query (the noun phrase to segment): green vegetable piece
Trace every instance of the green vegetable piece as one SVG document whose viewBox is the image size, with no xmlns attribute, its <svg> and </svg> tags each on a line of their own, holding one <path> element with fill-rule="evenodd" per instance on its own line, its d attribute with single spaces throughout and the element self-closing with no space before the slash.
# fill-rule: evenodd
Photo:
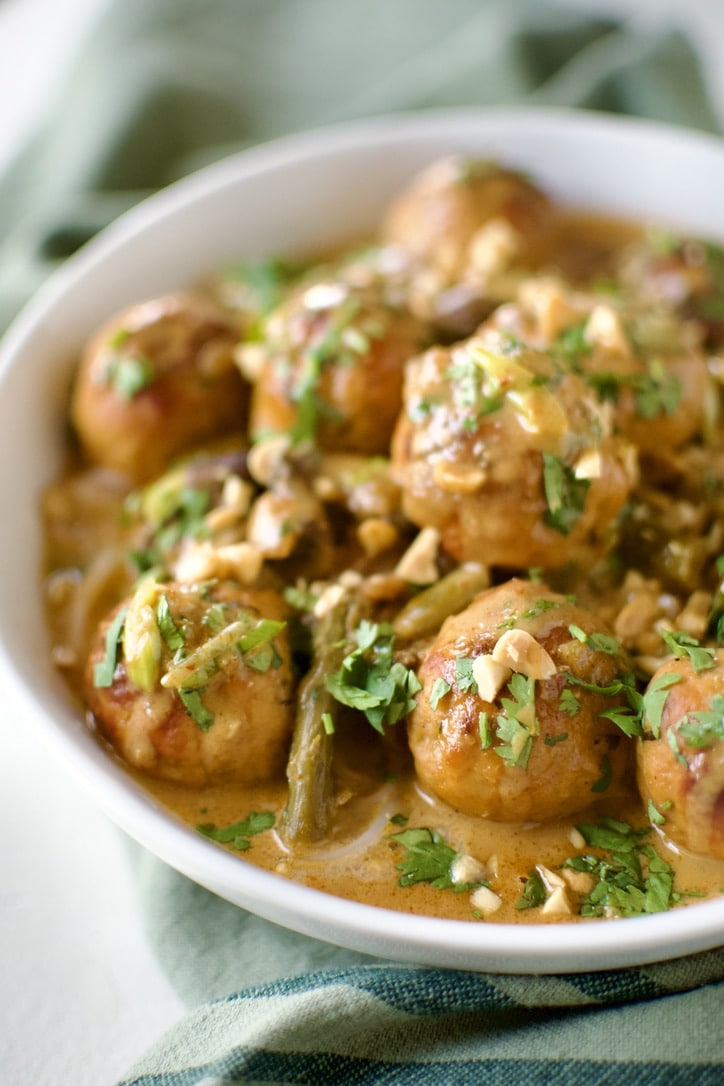
<svg viewBox="0 0 724 1086">
<path fill-rule="evenodd" d="M 487 568 L 477 563 L 464 563 L 433 584 L 416 594 L 398 613 L 393 622 L 393 628 L 398 639 L 411 640 L 437 632 L 444 619 L 463 610 L 484 589 L 488 587 L 490 580 Z"/>
<path fill-rule="evenodd" d="M 196 826 L 197 832 L 206 837 L 221 844 L 231 844 L 237 851 L 247 851 L 251 846 L 251 838 L 273 827 L 276 820 L 273 812 L 255 812 L 251 811 L 247 818 L 226 827 L 218 827 L 212 823 L 200 824 Z"/>
<path fill-rule="evenodd" d="M 715 654 L 713 649 L 702 646 L 696 638 L 683 631 L 671 632 L 663 630 L 661 634 L 662 638 L 672 654 L 678 658 L 688 657 L 696 673 L 715 667 Z"/>
<path fill-rule="evenodd" d="M 154 382 L 156 376 L 154 364 L 148 357 L 136 357 L 117 353 L 110 361 L 106 370 L 106 379 L 122 399 L 129 401 Z"/>
<path fill-rule="evenodd" d="M 202 732 L 208 732 L 212 726 L 215 718 L 213 713 L 204 706 L 201 699 L 201 692 L 196 689 L 180 689 L 178 692 L 179 697 L 188 713 Z"/>
<path fill-rule="evenodd" d="M 595 793 L 600 793 L 606 791 L 610 786 L 612 779 L 612 769 L 609 756 L 605 754 L 601 757 L 600 770 L 600 778 L 591 785 L 591 791 Z"/>
<path fill-rule="evenodd" d="M 422 688 L 414 672 L 393 658 L 394 629 L 387 623 L 373 623 L 364 619 L 353 633 L 357 646 L 343 658 L 340 668 L 326 678 L 325 687 L 339 703 L 360 711 L 378 732 L 384 733 L 384 726 L 394 724 L 408 715 L 416 705 L 415 696 Z"/>
<path fill-rule="evenodd" d="M 724 739 L 724 695 L 714 695 L 710 704 L 710 709 L 687 714 L 676 726 L 677 733 L 691 746 L 697 748 L 707 748 Z"/>
<path fill-rule="evenodd" d="M 643 696 L 643 707 L 645 718 L 649 724 L 654 738 L 659 738 L 663 713 L 670 688 L 683 680 L 681 675 L 673 673 L 665 673 L 654 678 L 649 684 Z"/>
<path fill-rule="evenodd" d="M 156 614 L 159 630 L 166 645 L 171 652 L 176 652 L 183 647 L 185 640 L 184 630 L 175 624 L 170 609 L 167 596 L 162 593 L 156 608 Z"/>
<path fill-rule="evenodd" d="M 545 902 L 547 897 L 545 885 L 541 876 L 537 870 L 534 870 L 529 873 L 521 896 L 515 904 L 516 910 L 524 910 L 541 907 Z"/>
<path fill-rule="evenodd" d="M 452 889 L 457 892 L 462 892 L 484 884 L 480 882 L 468 883 L 454 883 L 452 877 L 452 866 L 458 854 L 437 832 L 426 828 L 410 828 L 392 835 L 390 839 L 400 844 L 405 852 L 404 858 L 396 866 L 402 873 L 398 883 L 404 887 L 427 881 L 435 889 Z"/>
<path fill-rule="evenodd" d="M 438 676 L 433 684 L 429 699 L 430 706 L 434 712 L 437 710 L 440 700 L 451 690 L 451 686 L 447 681 Z"/>
<path fill-rule="evenodd" d="M 543 485 L 548 508 L 544 518 L 546 524 L 562 535 L 569 535 L 582 515 L 590 482 L 586 479 L 578 479 L 571 467 L 567 465 L 557 456 L 543 452 Z"/>
<path fill-rule="evenodd" d="M 327 834 L 333 806 L 333 730 L 329 730 L 329 721 L 334 721 L 335 700 L 327 687 L 328 674 L 339 670 L 345 655 L 348 621 L 354 621 L 353 608 L 349 598 L 345 596 L 319 619 L 313 634 L 311 665 L 299 688 L 295 723 L 287 766 L 288 798 L 282 821 L 281 832 L 286 842 L 291 846 L 323 839 Z"/>
<path fill-rule="evenodd" d="M 106 632 L 104 657 L 95 664 L 93 675 L 95 688 L 106 688 L 112 686 L 118 657 L 118 647 L 122 637 L 122 633 L 128 607 L 122 607 L 117 613 Z"/>
</svg>

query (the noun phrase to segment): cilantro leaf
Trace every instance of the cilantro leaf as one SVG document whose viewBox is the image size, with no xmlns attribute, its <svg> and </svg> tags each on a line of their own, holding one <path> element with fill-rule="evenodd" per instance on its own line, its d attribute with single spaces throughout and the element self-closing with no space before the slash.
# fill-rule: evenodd
<svg viewBox="0 0 724 1086">
<path fill-rule="evenodd" d="M 569 857 L 562 866 L 589 873 L 595 880 L 593 888 L 581 904 L 580 912 L 583 917 L 609 916 L 613 914 L 624 917 L 664 911 L 676 904 L 680 896 L 674 892 L 673 868 L 659 856 L 652 847 L 641 840 L 651 830 L 647 827 L 638 831 L 627 823 L 604 817 L 598 824 L 582 825 L 578 827 L 588 844 L 602 851 L 602 856 L 589 855 Z"/>
<path fill-rule="evenodd" d="M 117 354 L 112 357 L 107 367 L 105 376 L 107 383 L 111 385 L 121 398 L 127 401 L 131 400 L 140 392 L 152 384 L 156 376 L 154 364 L 149 357 L 138 357 L 122 354 Z"/>
<path fill-rule="evenodd" d="M 94 687 L 99 688 L 106 688 L 112 686 L 118 655 L 118 647 L 122 637 L 122 633 L 128 609 L 127 607 L 122 607 L 117 613 L 106 632 L 104 657 L 95 664 L 93 673 Z"/>
<path fill-rule="evenodd" d="M 701 645 L 697 639 L 683 631 L 670 632 L 663 630 L 661 634 L 662 638 L 672 654 L 678 658 L 688 657 L 696 673 L 715 667 L 714 650 Z"/>
<path fill-rule="evenodd" d="M 586 479 L 578 479 L 571 467 L 567 465 L 557 456 L 543 452 L 543 487 L 548 508 L 544 517 L 545 523 L 556 531 L 563 535 L 569 535 L 582 515 L 590 482 Z"/>
<path fill-rule="evenodd" d="M 179 689 L 178 694 L 187 712 L 192 718 L 202 732 L 208 732 L 212 726 L 215 718 L 213 713 L 204 706 L 201 700 L 201 692 L 197 689 Z"/>
<path fill-rule="evenodd" d="M 398 883 L 402 886 L 408 886 L 427 881 L 432 887 L 439 889 L 452 889 L 458 892 L 466 891 L 482 883 L 455 883 L 452 878 L 452 865 L 458 854 L 437 832 L 428 828 L 421 827 L 406 829 L 399 833 L 393 834 L 390 839 L 399 843 L 404 849 L 404 857 L 396 866 L 402 873 Z"/>
<path fill-rule="evenodd" d="M 644 715 L 650 726 L 654 738 L 659 738 L 663 713 L 670 688 L 681 681 L 681 675 L 673 673 L 665 673 L 654 678 L 649 684 L 643 696 L 643 707 Z"/>
<path fill-rule="evenodd" d="M 388 623 L 373 623 L 363 619 L 354 633 L 356 647 L 345 656 L 338 671 L 328 676 L 325 681 L 325 688 L 339 703 L 361 711 L 376 730 L 383 733 L 385 724 L 392 725 L 408 715 L 416 705 L 415 696 L 422 688 L 416 674 L 393 657 L 394 632 Z"/>
<path fill-rule="evenodd" d="M 724 695 L 715 695 L 712 700 L 710 710 L 703 710 L 687 714 L 676 724 L 676 729 L 681 737 L 691 746 L 697 748 L 707 748 L 724 739 Z"/>
<path fill-rule="evenodd" d="M 437 710 L 440 701 L 451 689 L 451 685 L 441 677 L 437 677 L 434 682 L 429 697 L 429 704 L 433 711 Z"/>
<path fill-rule="evenodd" d="M 592 650 L 604 653 L 610 655 L 615 655 L 619 652 L 620 646 L 618 641 L 615 637 L 599 632 L 595 632 L 588 634 L 575 624 L 570 624 L 568 628 L 572 636 Z"/>
<path fill-rule="evenodd" d="M 166 594 L 164 592 L 159 599 L 156 609 L 156 615 L 158 626 L 165 644 L 171 652 L 175 652 L 183 647 L 185 639 L 184 630 L 176 624 L 172 616 Z"/>
<path fill-rule="evenodd" d="M 455 685 L 461 693 L 468 693 L 477 694 L 477 683 L 473 675 L 472 667 L 474 662 L 472 658 L 460 656 L 455 659 Z"/>
<path fill-rule="evenodd" d="M 612 769 L 609 756 L 605 754 L 601 757 L 600 770 L 601 775 L 599 779 L 591 785 L 591 792 L 598 793 L 605 791 L 609 788 L 612 780 Z"/>
<path fill-rule="evenodd" d="M 534 870 L 529 873 L 522 893 L 515 905 L 516 910 L 525 910 L 542 906 L 545 903 L 547 896 L 545 885 L 541 876 L 537 870 Z"/>
<path fill-rule="evenodd" d="M 251 846 L 250 838 L 273 827 L 276 821 L 275 816 L 271 811 L 257 812 L 251 811 L 247 818 L 226 827 L 218 827 L 212 823 L 200 824 L 196 826 L 197 832 L 204 836 L 221 844 L 230 844 L 239 851 L 247 851 Z"/>
</svg>

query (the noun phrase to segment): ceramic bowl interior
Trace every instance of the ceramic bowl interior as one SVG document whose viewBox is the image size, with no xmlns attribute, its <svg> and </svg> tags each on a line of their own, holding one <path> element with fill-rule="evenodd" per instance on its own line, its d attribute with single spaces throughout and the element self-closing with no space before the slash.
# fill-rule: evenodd
<svg viewBox="0 0 724 1086">
<path fill-rule="evenodd" d="M 0 684 L 13 697 L 16 722 L 36 728 L 58 759 L 58 772 L 67 772 L 122 829 L 163 860 L 224 898 L 289 928 L 345 946 L 393 959 L 496 972 L 561 972 L 608 968 L 661 960 L 724 943 L 724 899 L 649 917 L 600 923 L 520 926 L 461 922 L 410 916 L 338 899 L 262 871 L 204 839 L 162 809 L 98 748 L 48 658 L 39 579 L 41 544 L 37 502 L 42 488 L 57 474 L 62 461 L 67 388 L 78 349 L 92 329 L 122 305 L 193 284 L 229 260 L 283 254 L 293 257 L 372 230 L 386 204 L 420 168 L 441 154 L 459 152 L 482 155 L 530 172 L 555 198 L 579 207 L 661 223 L 710 238 L 722 231 L 721 195 L 724 190 L 724 144 L 715 138 L 644 122 L 592 114 L 503 109 L 490 111 L 449 111 L 389 117 L 288 138 L 226 159 L 152 197 L 114 224 L 63 266 L 22 313 L 4 339 L 0 354 L 0 425 L 6 461 L 0 480 L 3 520 L 0 547 Z"/>
</svg>

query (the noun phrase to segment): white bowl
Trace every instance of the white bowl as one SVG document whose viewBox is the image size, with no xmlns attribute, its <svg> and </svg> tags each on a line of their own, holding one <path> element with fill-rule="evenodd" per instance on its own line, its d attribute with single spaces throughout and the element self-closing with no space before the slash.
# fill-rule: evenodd
<svg viewBox="0 0 724 1086">
<path fill-rule="evenodd" d="M 516 973 L 565 972 L 618 967 L 666 959 L 724 944 L 724 899 L 637 919 L 549 926 L 487 924 L 416 917 L 341 900 L 261 870 L 205 840 L 163 810 L 99 749 L 49 660 L 41 600 L 38 499 L 42 489 L 58 472 L 63 451 L 65 394 L 80 343 L 99 322 L 126 303 L 194 283 L 229 260 L 274 254 L 292 255 L 344 240 L 373 227 L 387 201 L 424 165 L 441 154 L 458 151 L 480 154 L 528 171 L 554 196 L 580 207 L 658 221 L 684 231 L 710 237 L 723 230 L 720 195 L 724 192 L 724 142 L 715 138 L 640 121 L 582 113 L 505 109 L 434 112 L 384 118 L 284 139 L 229 158 L 177 184 L 132 210 L 65 264 L 17 319 L 0 349 L 0 432 L 5 452 L 0 494 L 3 519 L 0 555 L 0 684 L 17 702 L 18 718 L 39 729 L 44 741 L 101 809 L 132 837 L 169 864 L 226 899 L 285 926 L 348 947 L 391 958 L 450 967 Z"/>
</svg>

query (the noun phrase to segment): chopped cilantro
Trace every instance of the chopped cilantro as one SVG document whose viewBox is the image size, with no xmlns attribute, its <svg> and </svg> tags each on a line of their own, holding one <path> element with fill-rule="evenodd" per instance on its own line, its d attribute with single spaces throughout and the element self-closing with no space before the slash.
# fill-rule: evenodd
<svg viewBox="0 0 724 1086">
<path fill-rule="evenodd" d="M 497 629 L 511 629 L 515 628 L 521 619 L 525 620 L 534 618 L 548 610 L 559 606 L 559 602 L 545 598 L 541 598 L 533 602 L 531 606 L 523 611 L 518 615 L 513 615 L 497 624 Z"/>
<path fill-rule="evenodd" d="M 451 685 L 441 677 L 437 677 L 433 684 L 429 699 L 429 704 L 433 711 L 437 710 L 440 701 L 451 689 Z"/>
<path fill-rule="evenodd" d="M 696 673 L 715 667 L 714 650 L 700 645 L 697 639 L 683 631 L 671 632 L 663 630 L 660 635 L 673 655 L 678 658 L 688 657 Z"/>
<path fill-rule="evenodd" d="M 227 273 L 228 278 L 241 282 L 249 292 L 251 304 L 263 315 L 269 313 L 281 300 L 288 285 L 301 274 L 302 269 L 296 265 L 278 258 L 270 258 L 251 263 L 233 266 Z"/>
<path fill-rule="evenodd" d="M 209 607 L 205 613 L 202 620 L 202 624 L 214 633 L 218 633 L 225 628 L 228 623 L 224 602 L 216 602 Z"/>
<path fill-rule="evenodd" d="M 501 699 L 502 712 L 496 718 L 495 733 L 501 744 L 493 749 L 509 768 L 515 766 L 526 768 L 531 753 L 533 738 L 538 732 L 538 726 L 535 716 L 535 680 L 518 673 L 514 673 L 508 685 L 511 697 Z"/>
<path fill-rule="evenodd" d="M 106 369 L 106 380 L 114 389 L 123 400 L 130 401 L 140 392 L 152 384 L 155 379 L 155 368 L 152 360 L 146 357 L 137 357 L 121 354 L 117 354 L 112 357 Z"/>
<path fill-rule="evenodd" d="M 587 682 L 568 672 L 567 677 L 567 683 L 604 696 L 616 697 L 622 694 L 626 697 L 628 704 L 614 707 L 608 710 L 601 710 L 598 715 L 612 721 L 629 737 L 643 735 L 642 717 L 643 699 L 637 689 L 634 676 L 628 673 L 624 673 L 621 678 L 604 685 Z"/>
<path fill-rule="evenodd" d="M 477 419 L 501 409 L 504 401 L 498 390 L 497 383 L 491 381 L 474 357 L 468 356 L 449 366 L 445 372 L 445 378 L 454 385 L 456 401 L 462 408 L 472 408 L 469 428 L 473 428 Z M 494 385 L 490 392 L 486 392 L 486 384 Z"/>
<path fill-rule="evenodd" d="M 673 415 L 680 405 L 682 394 L 682 385 L 678 377 L 667 375 L 661 363 L 652 363 L 649 374 L 640 376 L 632 382 L 634 388 L 637 413 L 643 418 L 650 419 L 663 415 Z"/>
<path fill-rule="evenodd" d="M 525 910 L 542 906 L 545 903 L 547 896 L 545 885 L 539 871 L 533 870 L 528 874 L 523 891 L 515 906 L 516 910 Z"/>
<path fill-rule="evenodd" d="M 452 889 L 457 892 L 462 892 L 484 884 L 480 882 L 466 883 L 454 883 L 452 879 L 452 865 L 458 854 L 436 831 L 421 827 L 407 829 L 392 835 L 390 839 L 400 844 L 404 850 L 404 857 L 396 866 L 402 873 L 398 883 L 404 887 L 427 881 L 435 889 Z"/>
<path fill-rule="evenodd" d="M 678 735 L 675 727 L 669 727 L 666 733 L 666 737 L 667 743 L 674 756 L 675 760 L 684 768 L 688 770 L 688 763 L 686 758 L 680 748 Z"/>
<path fill-rule="evenodd" d="M 687 714 L 676 726 L 679 735 L 691 746 L 697 748 L 707 748 L 720 741 L 724 740 L 724 695 L 717 694 L 712 698 L 710 710 L 703 710 Z"/>
<path fill-rule="evenodd" d="M 665 816 L 658 810 L 651 799 L 649 799 L 647 805 L 647 812 L 649 819 L 652 824 L 660 826 L 665 824 L 666 820 Z"/>
<path fill-rule="evenodd" d="M 472 658 L 460 656 L 455 659 L 455 685 L 461 693 L 468 693 L 477 694 L 477 684 L 472 672 L 473 662 Z"/>
<path fill-rule="evenodd" d="M 598 632 L 587 634 L 580 627 L 575 624 L 570 624 L 568 628 L 572 636 L 592 650 L 604 653 L 610 655 L 616 655 L 620 649 L 619 641 L 614 637 Z"/>
<path fill-rule="evenodd" d="M 645 718 L 649 724 L 654 738 L 659 738 L 663 712 L 670 688 L 681 681 L 681 675 L 673 673 L 665 673 L 654 678 L 649 684 L 643 696 L 643 709 Z"/>
<path fill-rule="evenodd" d="M 590 354 L 592 350 L 592 345 L 586 338 L 585 332 L 587 321 L 584 320 L 563 330 L 557 338 L 554 344 L 554 353 L 561 355 L 566 362 L 574 363 L 582 356 Z"/>
<path fill-rule="evenodd" d="M 245 665 L 257 671 L 264 672 L 281 667 L 282 659 L 272 639 L 287 626 L 285 621 L 267 619 L 261 618 L 254 627 L 241 635 L 237 642 L 238 651 L 242 654 Z"/>
<path fill-rule="evenodd" d="M 612 769 L 609 756 L 605 754 L 601 757 L 600 768 L 600 776 L 598 780 L 591 785 L 591 792 L 598 793 L 606 791 L 610 786 L 612 779 Z"/>
<path fill-rule="evenodd" d="M 124 607 L 119 610 L 106 631 L 105 644 L 105 650 L 103 658 L 95 664 L 93 674 L 95 688 L 104 688 L 112 686 L 118 655 L 118 647 L 121 639 L 128 608 Z"/>
<path fill-rule="evenodd" d="M 171 652 L 175 652 L 182 648 L 185 641 L 184 629 L 176 625 L 172 616 L 166 594 L 160 596 L 156 609 L 156 615 L 158 626 L 165 644 Z"/>
<path fill-rule="evenodd" d="M 239 851 L 247 851 L 251 846 L 250 838 L 263 832 L 273 827 L 275 823 L 275 815 L 271 812 L 255 812 L 251 811 L 247 818 L 226 827 L 218 827 L 211 823 L 200 824 L 196 826 L 197 831 L 204 836 L 221 844 L 230 844 Z"/>
<path fill-rule="evenodd" d="M 631 375 L 604 373 L 586 374 L 586 383 L 594 389 L 600 401 L 618 403 L 622 386 L 631 389 L 634 395 L 637 414 L 642 418 L 651 419 L 663 414 L 670 415 L 676 411 L 681 401 L 682 390 L 680 380 L 675 376 L 667 376 L 660 363 L 651 366 L 649 374 L 635 374 Z"/>
<path fill-rule="evenodd" d="M 178 694 L 186 710 L 202 732 L 208 732 L 214 723 L 214 714 L 204 706 L 201 700 L 201 692 L 197 689 L 179 689 Z"/>
<path fill-rule="evenodd" d="M 326 689 L 339 703 L 360 710 L 376 730 L 383 733 L 385 724 L 393 725 L 406 716 L 416 705 L 415 696 L 422 688 L 414 672 L 395 660 L 393 654 L 394 632 L 388 623 L 373 623 L 363 619 L 354 633 L 356 647 L 345 656 L 338 671 L 328 676 L 325 682 Z"/>
<path fill-rule="evenodd" d="M 567 465 L 557 456 L 543 452 L 543 485 L 548 508 L 544 518 L 546 524 L 562 535 L 569 535 L 580 518 L 584 508 L 590 481 L 586 479 L 578 479 L 571 467 Z"/>
<path fill-rule="evenodd" d="M 522 612 L 520 617 L 523 619 L 529 619 L 534 618 L 548 610 L 559 606 L 559 602 L 545 598 L 540 598 L 534 602 L 532 606 Z"/>
<path fill-rule="evenodd" d="M 564 862 L 564 867 L 589 873 L 596 880 L 593 888 L 581 904 L 581 916 L 590 917 L 615 915 L 625 917 L 664 911 L 678 902 L 680 895 L 673 892 L 673 871 L 669 864 L 659 856 L 650 845 L 641 842 L 650 830 L 648 826 L 637 831 L 627 823 L 610 818 L 603 818 L 597 823 L 577 826 L 588 845 L 604 852 L 603 856 L 588 855 L 571 857 Z"/>
<path fill-rule="evenodd" d="M 274 636 L 287 624 L 276 620 L 260 619 L 252 612 L 240 611 L 237 619 L 215 633 L 186 656 L 177 655 L 161 680 L 162 685 L 167 688 L 187 691 L 200 689 L 220 670 L 224 661 L 235 655 L 241 656 L 244 665 L 258 671 L 263 671 L 280 666 L 281 659 L 273 641 Z"/>
<path fill-rule="evenodd" d="M 566 741 L 569 737 L 567 731 L 559 734 L 546 736 L 544 741 L 546 746 L 552 747 L 557 745 L 558 743 Z"/>
<path fill-rule="evenodd" d="M 567 685 L 562 691 L 559 697 L 559 707 L 561 712 L 568 716 L 574 716 L 578 714 L 580 710 L 580 702 L 573 692 Z"/>
</svg>

